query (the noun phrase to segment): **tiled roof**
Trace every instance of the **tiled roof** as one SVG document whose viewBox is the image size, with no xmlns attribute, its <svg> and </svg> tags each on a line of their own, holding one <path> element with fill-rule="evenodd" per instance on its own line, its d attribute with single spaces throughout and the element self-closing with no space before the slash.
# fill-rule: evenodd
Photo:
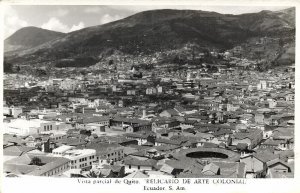
<svg viewBox="0 0 300 193">
<path fill-rule="evenodd" d="M 3 150 L 3 155 L 12 156 L 18 156 L 22 155 L 22 154 L 30 151 L 36 149 L 35 147 L 19 146 L 7 146 L 9 147 L 5 147 Z"/>
<path fill-rule="evenodd" d="M 140 166 L 149 166 L 154 167 L 156 165 L 157 161 L 152 159 L 142 160 L 137 159 L 132 157 L 127 157 L 124 159 L 124 163 L 127 165 Z"/>
<path fill-rule="evenodd" d="M 205 165 L 202 171 L 202 173 L 204 173 L 208 171 L 210 171 L 214 173 L 215 174 L 217 174 L 219 169 L 220 169 L 220 167 L 213 163 L 209 163 L 211 164 L 207 164 L 206 167 Z"/>
<path fill-rule="evenodd" d="M 5 162 L 5 168 L 7 165 L 7 170 L 12 169 L 15 167 L 15 171 L 22 170 L 22 172 L 26 172 L 26 174 L 31 175 L 39 176 L 45 173 L 46 172 L 64 164 L 68 163 L 70 160 L 65 158 L 59 157 L 42 156 L 38 155 L 31 155 L 25 154 L 21 156 Z M 32 165 L 28 165 L 30 164 L 33 157 L 38 157 L 44 165 L 40 166 Z"/>
<path fill-rule="evenodd" d="M 236 133 L 234 134 L 234 138 L 239 139 L 243 139 L 248 138 L 252 140 L 256 139 L 258 136 L 262 134 L 262 131 L 260 130 L 249 130 L 249 132 L 242 132 Z"/>
<path fill-rule="evenodd" d="M 13 164 L 4 164 L 3 168 L 4 172 L 9 173 L 20 174 L 22 175 L 27 174 L 35 170 L 38 166 L 32 165 L 18 165 L 11 163 Z"/>
<path fill-rule="evenodd" d="M 123 149 L 123 147 L 118 144 L 114 143 L 93 143 L 88 145 L 87 145 L 83 148 L 86 149 L 95 149 L 97 155 L 104 154 L 110 151 L 114 150 Z"/>
<path fill-rule="evenodd" d="M 179 160 L 168 160 L 164 163 L 170 166 L 175 169 L 181 169 L 183 170 L 187 168 L 196 163 L 196 161 L 191 159 L 183 159 Z"/>
<path fill-rule="evenodd" d="M 132 173 L 125 177 L 126 178 L 148 178 L 149 176 L 145 174 L 140 171 L 136 171 Z"/>
</svg>

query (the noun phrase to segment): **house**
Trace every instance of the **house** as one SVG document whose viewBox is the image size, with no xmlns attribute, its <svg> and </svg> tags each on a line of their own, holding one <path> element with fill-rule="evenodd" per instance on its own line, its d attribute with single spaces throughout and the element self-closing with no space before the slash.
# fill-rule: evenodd
<svg viewBox="0 0 300 193">
<path fill-rule="evenodd" d="M 171 129 L 175 128 L 180 127 L 180 122 L 175 119 L 171 118 L 166 118 L 160 117 L 162 118 L 156 118 L 152 119 L 152 130 L 155 131 L 156 131 L 156 129 L 160 128 L 167 129 Z"/>
<path fill-rule="evenodd" d="M 121 165 L 103 165 L 103 167 L 102 165 L 103 169 L 108 169 L 112 170 L 113 175 L 112 176 L 112 177 L 123 178 L 125 175 L 125 166 Z"/>
<path fill-rule="evenodd" d="M 246 178 L 255 178 L 264 177 L 267 175 L 267 171 L 268 167 L 267 166 L 267 162 L 271 161 L 278 158 L 278 156 L 274 154 L 269 151 L 265 151 L 263 152 L 256 153 L 249 155 L 245 156 L 240 158 L 240 162 L 245 163 L 246 165 Z"/>
<path fill-rule="evenodd" d="M 186 169 L 176 177 L 180 178 L 205 178 L 209 177 L 224 178 L 245 178 L 246 172 L 246 166 L 244 163 L 227 161 L 226 162 L 222 161 L 214 161 L 206 165 L 200 165 L 202 164 L 197 165 L 197 167 L 192 166 Z"/>
<path fill-rule="evenodd" d="M 127 138 L 126 139 L 138 140 L 136 141 L 138 141 L 138 145 L 141 145 L 147 142 L 147 139 L 150 134 L 148 133 L 149 134 L 143 133 L 127 133 L 123 135 Z"/>
<path fill-rule="evenodd" d="M 186 170 L 192 166 L 196 166 L 200 168 L 204 167 L 195 161 L 190 159 L 182 159 L 180 160 L 166 160 L 164 164 L 161 166 L 159 170 L 162 172 L 175 176 L 177 176 L 182 172 L 185 170 Z"/>
<path fill-rule="evenodd" d="M 271 160 L 267 162 L 268 171 L 267 176 L 271 178 L 277 178 L 280 176 L 275 174 L 281 173 L 288 174 L 286 173 L 291 173 L 291 167 L 287 164 L 289 163 L 286 163 L 278 158 L 277 159 Z M 292 175 L 291 178 L 293 175 L 292 173 Z"/>
<path fill-rule="evenodd" d="M 149 121 L 133 118 L 128 118 L 117 116 L 110 120 L 111 127 L 122 130 L 126 130 L 126 132 L 131 132 L 146 131 L 151 131 L 152 127 L 152 123 Z"/>
<path fill-rule="evenodd" d="M 125 173 L 131 173 L 138 170 L 141 171 L 149 171 L 154 169 L 157 163 L 157 160 L 151 159 L 146 159 L 148 158 L 143 159 L 139 159 L 129 156 L 124 159 L 125 171 Z"/>
<path fill-rule="evenodd" d="M 235 133 L 231 136 L 232 140 L 231 145 L 235 146 L 239 143 L 243 143 L 248 144 L 248 149 L 252 149 L 258 145 L 261 141 L 263 138 L 263 131 L 262 131 L 258 129 L 251 129 L 240 132 Z"/>
<path fill-rule="evenodd" d="M 274 149 L 272 150 L 277 149 L 280 147 L 280 144 L 284 143 L 285 140 L 279 140 L 267 139 L 267 140 L 263 142 L 258 146 L 261 148 L 270 149 Z"/>
</svg>

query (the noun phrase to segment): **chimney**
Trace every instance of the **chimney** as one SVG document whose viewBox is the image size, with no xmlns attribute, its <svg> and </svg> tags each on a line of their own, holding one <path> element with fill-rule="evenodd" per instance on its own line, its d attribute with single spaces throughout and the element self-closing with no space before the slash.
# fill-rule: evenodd
<svg viewBox="0 0 300 193">
<path fill-rule="evenodd" d="M 146 110 L 144 108 L 143 113 L 142 119 L 143 117 L 144 119 L 147 115 L 146 114 Z"/>
</svg>

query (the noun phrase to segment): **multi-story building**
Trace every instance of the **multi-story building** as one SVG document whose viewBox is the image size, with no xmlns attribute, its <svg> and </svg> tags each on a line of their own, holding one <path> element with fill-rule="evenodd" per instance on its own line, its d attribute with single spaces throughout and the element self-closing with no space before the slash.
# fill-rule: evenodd
<svg viewBox="0 0 300 193">
<path fill-rule="evenodd" d="M 17 119 L 5 124 L 4 125 L 5 132 L 7 133 L 19 135 L 23 135 L 36 134 L 46 132 L 57 129 L 56 123 L 53 121 L 48 121 L 37 119 L 29 119 L 31 120 L 23 119 Z"/>
<path fill-rule="evenodd" d="M 74 148 L 76 147 L 63 145 L 53 150 L 52 153 L 53 156 L 62 157 L 66 158 L 70 160 L 70 169 L 89 169 L 92 165 L 92 164 L 96 159 L 96 150 L 92 149 L 76 149 Z"/>
</svg>

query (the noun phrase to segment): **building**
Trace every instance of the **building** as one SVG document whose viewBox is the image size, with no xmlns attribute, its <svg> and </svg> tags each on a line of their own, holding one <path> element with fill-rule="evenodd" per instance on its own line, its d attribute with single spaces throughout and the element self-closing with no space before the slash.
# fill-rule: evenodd
<svg viewBox="0 0 300 193">
<path fill-rule="evenodd" d="M 23 111 L 22 112 L 22 108 L 12 106 L 10 107 L 4 106 L 3 109 L 3 114 L 5 115 L 9 115 L 13 117 L 13 118 L 17 118 L 19 114 L 20 115 Z"/>
<path fill-rule="evenodd" d="M 157 163 L 157 160 L 151 159 L 146 158 L 141 160 L 136 158 L 130 157 L 126 157 L 124 160 L 125 169 L 125 173 L 131 173 L 137 171 L 150 171 L 154 169 Z"/>
<path fill-rule="evenodd" d="M 86 129 L 90 126 L 92 125 L 90 124 L 101 126 L 109 126 L 110 124 L 110 118 L 106 116 L 91 116 L 87 117 L 82 117 L 78 119 L 77 118 L 76 124 L 76 128 L 81 129 Z"/>
<path fill-rule="evenodd" d="M 248 155 L 240 158 L 240 162 L 246 164 L 246 178 L 254 178 L 265 177 L 267 174 L 268 166 L 267 168 L 267 163 L 278 158 L 278 156 L 268 151 L 263 151 L 265 152 L 261 152 Z"/>
<path fill-rule="evenodd" d="M 4 163 L 4 172 L 7 174 L 25 175 L 40 176 L 45 176 L 50 177 L 55 176 L 59 176 L 70 169 L 69 166 L 70 160 L 66 158 L 60 157 L 56 157 L 41 155 L 27 154 L 23 155 L 15 158 Z"/>
<path fill-rule="evenodd" d="M 105 143 L 100 142 L 98 143 L 93 143 L 86 146 L 85 148 L 92 149 L 96 151 L 95 160 L 99 162 L 99 164 L 104 164 L 107 160 L 108 162 L 108 163 L 120 161 L 124 159 L 124 147 L 121 146 L 115 143 Z"/>
<path fill-rule="evenodd" d="M 259 129 L 250 129 L 245 131 L 236 133 L 232 135 L 232 141 L 231 145 L 235 146 L 240 143 L 241 144 L 243 143 L 248 145 L 248 149 L 252 149 L 254 148 L 262 141 L 263 137 L 263 131 Z"/>
<path fill-rule="evenodd" d="M 19 135 L 25 135 L 36 134 L 46 132 L 53 130 L 57 130 L 57 127 L 55 122 L 53 121 L 48 121 L 37 119 L 28 119 L 30 120 L 24 119 L 15 119 L 8 123 L 5 123 L 4 126 L 5 133 L 7 133 Z"/>
<path fill-rule="evenodd" d="M 96 150 L 92 149 L 76 149 L 74 148 L 76 147 L 63 145 L 55 149 L 53 149 L 52 154 L 55 157 L 62 157 L 66 158 L 70 160 L 69 167 L 70 165 L 70 169 L 88 169 L 92 167 L 92 163 L 96 160 Z"/>
</svg>

